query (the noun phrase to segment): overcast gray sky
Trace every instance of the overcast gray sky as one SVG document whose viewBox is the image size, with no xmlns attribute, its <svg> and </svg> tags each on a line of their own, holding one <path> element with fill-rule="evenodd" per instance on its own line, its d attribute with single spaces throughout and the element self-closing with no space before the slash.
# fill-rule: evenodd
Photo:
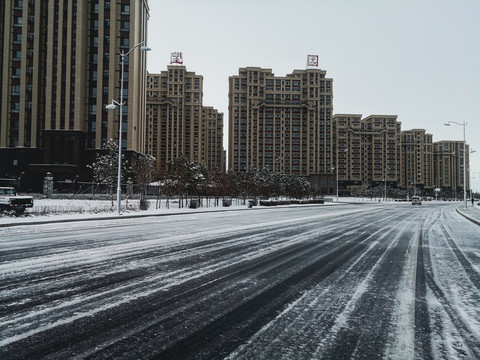
<svg viewBox="0 0 480 360">
<path fill-rule="evenodd" d="M 327 76 L 333 78 L 334 113 L 350 113 L 361 114 L 365 117 L 374 114 L 395 114 L 402 123 L 402 129 L 424 128 L 433 135 L 434 141 L 447 140 L 463 140 L 463 127 L 454 125 L 450 127 L 442 125 L 448 121 L 466 122 L 467 143 L 478 152 L 470 155 L 472 188 L 480 192 L 480 0 L 215 0 L 150 0 L 150 14 L 148 43 L 152 50 L 148 55 L 148 69 L 152 74 L 165 70 L 170 61 L 170 52 L 183 52 L 184 64 L 189 70 L 204 77 L 204 105 L 214 107 L 225 114 L 225 134 L 228 130 L 228 77 L 237 74 L 240 67 L 255 66 L 272 69 L 275 75 L 284 76 L 296 69 L 306 69 L 307 54 L 319 55 L 319 68 L 327 70 Z"/>
</svg>

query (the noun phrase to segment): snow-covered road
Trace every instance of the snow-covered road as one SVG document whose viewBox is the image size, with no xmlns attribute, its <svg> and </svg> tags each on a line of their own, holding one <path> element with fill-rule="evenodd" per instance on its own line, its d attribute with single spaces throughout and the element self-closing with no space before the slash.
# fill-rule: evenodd
<svg viewBox="0 0 480 360">
<path fill-rule="evenodd" d="M 425 203 L 419 208 L 408 204 L 321 206 L 305 206 L 169 216 L 36 225 L 0 228 L 0 355 L 2 359 L 65 358 L 248 359 L 343 359 L 347 358 L 390 359 L 464 359 L 480 358 L 480 227 L 464 219 L 447 203 Z"/>
</svg>

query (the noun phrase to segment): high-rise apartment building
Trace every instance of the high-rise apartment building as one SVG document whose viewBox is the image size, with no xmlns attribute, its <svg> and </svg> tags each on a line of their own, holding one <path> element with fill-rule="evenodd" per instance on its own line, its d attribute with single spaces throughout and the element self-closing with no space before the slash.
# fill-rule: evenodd
<svg viewBox="0 0 480 360">
<path fill-rule="evenodd" d="M 218 110 L 212 107 L 203 107 L 203 125 L 202 127 L 203 131 L 202 138 L 203 146 L 204 162 L 208 168 L 216 168 L 224 172 L 226 170 L 225 166 L 226 159 L 223 144 L 223 136 L 224 118 L 223 113 L 219 113 Z"/>
<path fill-rule="evenodd" d="M 463 141 L 441 141 L 433 143 L 433 179 L 435 188 L 446 191 L 450 194 L 447 195 L 454 197 L 455 195 L 459 196 L 463 192 L 464 176 L 464 163 L 467 167 L 466 177 L 465 179 L 466 185 L 466 189 L 470 190 L 470 185 L 468 173 L 469 163 L 469 155 L 470 151 L 468 145 L 465 146 L 465 152 Z"/>
<path fill-rule="evenodd" d="M 255 67 L 239 68 L 239 74 L 229 78 L 229 137 L 228 168 L 239 173 L 251 169 L 268 169 L 286 174 L 305 175 L 332 173 L 332 156 L 331 119 L 333 107 L 333 80 L 326 77 L 326 71 L 318 69 L 295 70 L 292 74 L 281 77 L 274 76 L 271 69 Z"/>
<path fill-rule="evenodd" d="M 368 187 L 377 186 L 386 182 L 389 186 L 396 186 L 398 180 L 400 152 L 398 142 L 401 129 L 401 123 L 397 121 L 397 115 L 371 115 L 361 120 L 362 115 L 356 114 L 337 114 L 333 117 L 334 149 L 333 153 L 335 166 L 338 166 L 338 174 L 339 188 L 345 189 L 349 185 L 354 185 Z"/>
<path fill-rule="evenodd" d="M 5 0 L 0 3 L 0 36 L 2 40 L 0 76 L 2 80 L 0 90 L 0 153 L 2 177 L 16 177 L 24 171 L 23 184 L 38 188 L 46 171 L 52 172 L 55 180 L 67 180 L 87 176 L 85 167 L 94 157 L 95 152 L 110 139 L 118 140 L 119 122 L 118 111 L 105 111 L 105 105 L 120 99 L 120 52 L 127 53 L 134 45 L 147 40 L 148 0 L 97 0 L 81 1 L 37 0 Z M 144 131 L 146 54 L 138 49 L 125 58 L 124 95 L 125 104 L 123 108 L 122 147 L 128 152 L 141 152 L 144 148 Z"/>
<path fill-rule="evenodd" d="M 435 184 L 434 180 L 433 161 L 433 136 L 429 134 L 423 129 L 413 129 L 401 132 L 401 161 L 399 186 L 406 189 L 432 190 Z"/>
<path fill-rule="evenodd" d="M 224 169 L 225 163 L 223 148 L 223 113 L 219 113 L 215 108 L 203 106 L 203 77 L 187 70 L 185 66 L 171 65 L 159 74 L 149 74 L 147 85 L 147 104 L 145 153 L 150 154 L 156 158 L 158 172 L 165 173 L 168 169 L 168 163 L 182 154 L 190 161 L 197 163 L 204 163 L 210 170 L 214 167 Z"/>
<path fill-rule="evenodd" d="M 463 168 L 465 152 L 465 163 L 469 166 L 469 155 L 468 144 L 464 153 L 462 141 L 449 141 L 433 142 L 433 135 L 428 133 L 423 129 L 401 130 L 401 123 L 397 121 L 397 116 L 373 115 L 363 119 L 361 114 L 334 114 L 333 119 L 333 137 L 335 149 L 333 163 L 338 168 L 334 175 L 338 177 L 339 193 L 346 193 L 347 187 L 351 185 L 370 187 L 384 185 L 417 191 L 417 193 L 432 193 L 435 188 L 451 192 L 451 197 L 456 192 L 458 197 L 463 188 Z M 470 186 L 468 176 L 466 180 L 468 192 Z"/>
</svg>

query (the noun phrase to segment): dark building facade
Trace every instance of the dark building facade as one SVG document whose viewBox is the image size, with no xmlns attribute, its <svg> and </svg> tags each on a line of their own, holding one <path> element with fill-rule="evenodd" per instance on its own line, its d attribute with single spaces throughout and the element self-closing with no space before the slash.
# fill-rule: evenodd
<svg viewBox="0 0 480 360">
<path fill-rule="evenodd" d="M 51 172 L 55 180 L 90 179 L 86 165 L 92 162 L 98 150 L 110 139 L 118 140 L 119 122 L 118 111 L 107 111 L 104 106 L 120 98 L 120 52 L 126 53 L 137 44 L 146 40 L 149 12 L 147 0 L 121 0 L 117 1 L 97 0 L 73 1 L 47 0 L 8 0 L 0 2 L 0 37 L 3 43 L 0 54 L 1 67 L 0 112 L 0 178 L 17 178 L 22 175 L 22 190 L 38 190 L 42 185 L 42 179 L 46 172 Z M 134 51 L 126 58 L 125 65 L 124 97 L 127 101 L 123 108 L 122 147 L 129 155 L 144 151 L 144 129 L 146 66 L 146 54 L 141 51 Z"/>
</svg>

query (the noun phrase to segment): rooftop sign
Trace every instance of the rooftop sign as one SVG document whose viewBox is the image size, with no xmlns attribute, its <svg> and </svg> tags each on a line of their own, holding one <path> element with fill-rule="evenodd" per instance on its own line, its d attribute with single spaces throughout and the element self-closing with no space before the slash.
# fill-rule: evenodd
<svg viewBox="0 0 480 360">
<path fill-rule="evenodd" d="M 318 55 L 308 55 L 307 60 L 307 67 L 318 67 Z"/>
<path fill-rule="evenodd" d="M 173 52 L 172 54 L 171 52 L 171 57 L 170 64 L 183 64 L 183 57 L 182 52 Z"/>
</svg>

